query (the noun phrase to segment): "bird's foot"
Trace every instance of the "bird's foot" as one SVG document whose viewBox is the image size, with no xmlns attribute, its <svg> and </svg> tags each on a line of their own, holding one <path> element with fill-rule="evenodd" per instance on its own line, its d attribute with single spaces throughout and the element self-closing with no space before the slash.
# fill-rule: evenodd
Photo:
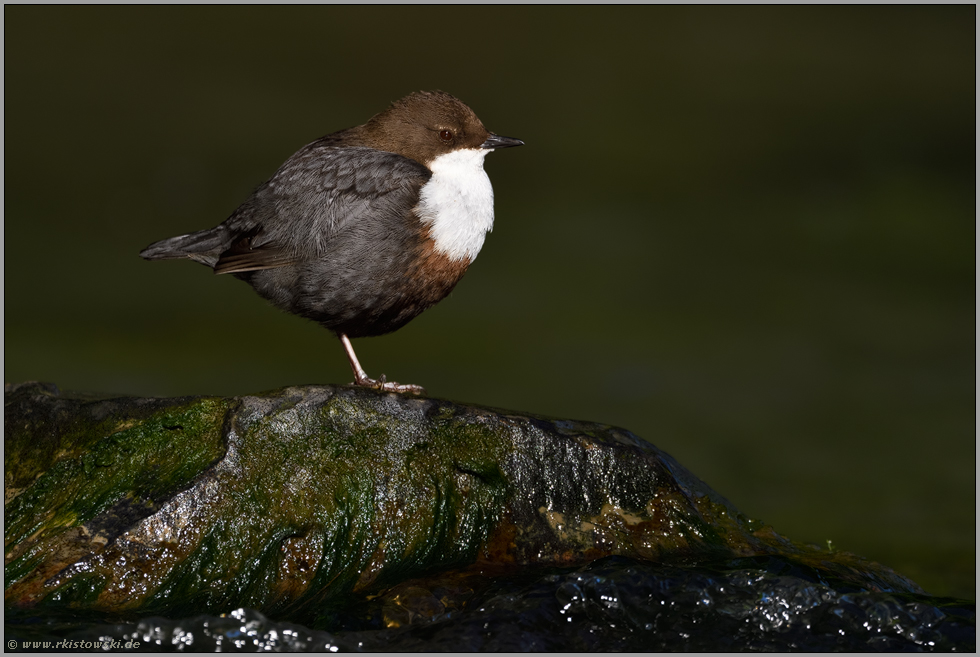
<svg viewBox="0 0 980 657">
<path fill-rule="evenodd" d="M 356 381 L 351 385 L 376 389 L 380 391 L 416 394 L 425 394 L 424 388 L 420 386 L 411 384 L 401 384 L 394 382 L 388 382 L 383 374 L 378 380 L 371 379 L 361 366 L 354 352 L 353 348 L 347 335 L 343 333 L 336 333 L 345 349 Z"/>
<path fill-rule="evenodd" d="M 418 394 L 420 395 L 425 394 L 425 390 L 422 386 L 411 384 L 402 384 L 395 382 L 388 382 L 384 374 L 382 374 L 377 381 L 366 376 L 362 377 L 358 377 L 352 385 L 371 388 L 386 392 L 392 392 Z"/>
</svg>

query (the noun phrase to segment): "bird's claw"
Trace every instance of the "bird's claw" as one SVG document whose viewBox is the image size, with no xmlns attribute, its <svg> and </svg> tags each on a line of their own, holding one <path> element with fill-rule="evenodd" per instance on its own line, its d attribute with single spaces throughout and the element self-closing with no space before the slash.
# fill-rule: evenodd
<svg viewBox="0 0 980 657">
<path fill-rule="evenodd" d="M 372 388 L 384 392 L 408 393 L 421 395 L 425 393 L 425 389 L 421 386 L 413 384 L 403 384 L 387 381 L 385 375 L 382 374 L 377 380 L 368 378 L 359 379 L 352 383 L 353 386 Z"/>
</svg>

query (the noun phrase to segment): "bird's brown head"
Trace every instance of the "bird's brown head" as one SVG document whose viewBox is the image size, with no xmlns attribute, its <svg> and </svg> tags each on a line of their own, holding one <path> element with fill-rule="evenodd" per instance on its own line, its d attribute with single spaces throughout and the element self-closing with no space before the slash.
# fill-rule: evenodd
<svg viewBox="0 0 980 657">
<path fill-rule="evenodd" d="M 389 108 L 371 118 L 362 128 L 363 137 L 373 148 L 396 153 L 415 160 L 427 166 L 438 156 L 460 149 L 493 149 L 524 144 L 520 140 L 497 136 L 488 131 L 473 111 L 464 103 L 450 94 L 440 91 L 413 93 L 391 104 Z"/>
</svg>

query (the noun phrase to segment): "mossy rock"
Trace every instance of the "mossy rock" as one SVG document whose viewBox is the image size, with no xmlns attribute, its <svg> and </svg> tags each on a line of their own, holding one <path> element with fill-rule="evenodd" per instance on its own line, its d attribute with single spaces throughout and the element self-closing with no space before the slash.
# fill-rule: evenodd
<svg viewBox="0 0 980 657">
<path fill-rule="evenodd" d="M 476 569 L 586 563 L 614 554 L 659 563 L 683 563 L 774 554 L 788 555 L 863 589 L 919 593 L 919 587 L 888 569 L 851 555 L 797 545 L 745 516 L 666 454 L 626 430 L 593 423 L 551 419 L 449 402 L 339 386 L 294 387 L 238 398 L 192 397 L 168 399 L 104 398 L 60 392 L 50 384 L 28 383 L 5 387 L 5 597 L 8 607 L 66 609 L 178 617 L 246 606 L 277 617 L 309 618 L 388 591 L 418 578 Z"/>
</svg>

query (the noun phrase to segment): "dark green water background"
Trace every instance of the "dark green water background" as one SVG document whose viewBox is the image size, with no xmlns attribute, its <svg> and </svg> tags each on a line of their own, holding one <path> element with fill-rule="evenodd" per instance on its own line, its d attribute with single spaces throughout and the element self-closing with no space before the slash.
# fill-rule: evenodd
<svg viewBox="0 0 980 657">
<path fill-rule="evenodd" d="M 490 154 L 486 165 L 496 191 L 497 223 L 479 258 L 452 296 L 394 335 L 354 342 L 368 373 L 425 385 L 433 396 L 621 425 L 665 449 L 747 513 L 797 540 L 825 543 L 877 560 L 918 581 L 929 593 L 975 598 L 975 7 L 483 7 L 369 8 L 5 7 L 4 380 L 46 380 L 67 389 L 147 395 L 244 394 L 291 384 L 349 382 L 351 375 L 337 339 L 315 324 L 275 311 L 242 283 L 189 262 L 143 262 L 136 253 L 154 240 L 218 224 L 291 153 L 316 137 L 363 121 L 409 91 L 441 87 L 469 103 L 492 131 L 526 140 L 527 147 Z"/>
</svg>

